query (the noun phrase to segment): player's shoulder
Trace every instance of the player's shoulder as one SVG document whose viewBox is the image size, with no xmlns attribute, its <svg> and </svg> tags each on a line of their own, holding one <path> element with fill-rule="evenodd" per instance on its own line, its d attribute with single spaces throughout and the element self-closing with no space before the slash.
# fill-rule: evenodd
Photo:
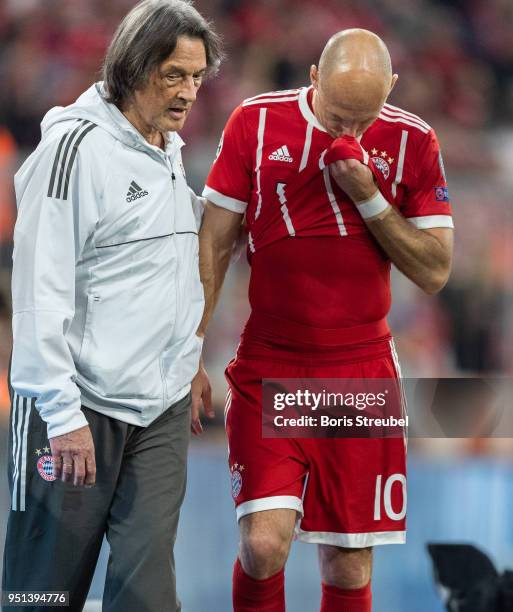
<svg viewBox="0 0 513 612">
<path fill-rule="evenodd" d="M 387 103 L 385 103 L 379 115 L 378 120 L 383 128 L 387 128 L 405 130 L 421 138 L 432 133 L 432 127 L 419 116 L 404 109 Z"/>
<path fill-rule="evenodd" d="M 267 118 L 271 115 L 279 120 L 283 118 L 289 117 L 294 107 L 297 108 L 302 88 L 265 92 L 245 99 L 235 108 L 231 116 L 230 121 L 232 129 L 246 129 L 252 133 L 258 130 L 262 123 L 263 113 L 267 113 Z"/>
<path fill-rule="evenodd" d="M 271 91 L 256 95 L 243 100 L 240 106 L 242 108 L 267 107 L 271 105 L 274 107 L 278 108 L 284 105 L 297 102 L 302 88 L 296 88 L 287 90 Z"/>
</svg>

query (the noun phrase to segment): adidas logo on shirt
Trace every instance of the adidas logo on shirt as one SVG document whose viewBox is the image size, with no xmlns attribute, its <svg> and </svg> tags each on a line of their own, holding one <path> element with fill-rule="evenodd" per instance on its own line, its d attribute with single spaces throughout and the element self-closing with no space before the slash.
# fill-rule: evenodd
<svg viewBox="0 0 513 612">
<path fill-rule="evenodd" d="M 129 189 L 127 193 L 126 200 L 128 202 L 133 202 L 133 201 L 149 195 L 148 191 L 144 190 L 133 180 L 130 185 Z"/>
<path fill-rule="evenodd" d="M 279 161 L 291 163 L 294 161 L 289 152 L 287 145 L 284 145 L 269 155 L 269 160 Z"/>
</svg>

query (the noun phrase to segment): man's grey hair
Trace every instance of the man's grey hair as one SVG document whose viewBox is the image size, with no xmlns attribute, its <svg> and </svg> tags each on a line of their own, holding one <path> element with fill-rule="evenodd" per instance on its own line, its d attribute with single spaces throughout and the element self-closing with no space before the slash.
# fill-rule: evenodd
<svg viewBox="0 0 513 612">
<path fill-rule="evenodd" d="M 134 91 L 145 84 L 154 70 L 175 50 L 178 37 L 183 36 L 202 39 L 205 47 L 208 75 L 216 73 L 223 57 L 220 39 L 210 24 L 192 5 L 191 0 L 143 0 L 128 13 L 118 27 L 107 51 L 103 67 L 103 77 L 107 100 L 119 106 L 131 96 Z"/>
</svg>

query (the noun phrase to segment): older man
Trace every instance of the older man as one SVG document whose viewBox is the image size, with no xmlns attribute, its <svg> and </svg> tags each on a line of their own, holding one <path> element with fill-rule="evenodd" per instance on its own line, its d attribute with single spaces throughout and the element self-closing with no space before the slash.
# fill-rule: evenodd
<svg viewBox="0 0 513 612">
<path fill-rule="evenodd" d="M 12 403 L 9 477 L 12 499 L 5 549 L 3 587 L 5 591 L 68 591 L 71 610 L 82 610 L 105 533 L 111 549 L 104 596 L 104 611 L 175 612 L 181 608 L 176 596 L 173 549 L 186 478 L 186 454 L 191 424 L 191 380 L 194 405 L 193 430 L 200 431 L 197 410 L 201 395 L 210 413 L 208 381 L 203 370 L 198 371 L 202 340 L 196 334 L 204 299 L 198 268 L 199 202 L 187 185 L 180 154 L 183 143 L 177 132 L 183 127 L 205 75 L 216 70 L 221 56 L 218 36 L 190 3 L 179 0 L 146 0 L 135 7 L 121 23 L 109 47 L 104 64 L 104 82 L 93 85 L 70 107 L 52 109 L 43 120 L 41 143 L 15 176 L 18 211 L 14 242 L 13 301 L 14 342 L 11 371 Z M 27 603 L 25 609 L 40 609 Z"/>
<path fill-rule="evenodd" d="M 239 556 L 234 567 L 233 598 L 235 612 L 284 612 L 284 568 L 294 531 L 300 540 L 318 544 L 322 579 L 322 612 L 368 612 L 371 608 L 371 555 L 373 545 L 404 542 L 406 505 L 405 446 L 403 438 L 361 439 L 262 439 L 262 378 L 397 378 L 400 370 L 385 318 L 390 306 L 390 262 L 429 294 L 437 292 L 448 279 L 452 246 L 452 225 L 447 189 L 435 133 L 422 119 L 385 102 L 396 81 L 386 46 L 375 34 L 364 30 L 346 30 L 332 37 L 323 51 L 318 67 L 311 66 L 311 87 L 263 94 L 246 100 L 231 114 L 204 192 L 209 202 L 200 237 L 202 278 L 206 297 L 205 328 L 216 301 L 229 259 L 232 243 L 245 214 L 251 272 L 249 295 L 252 311 L 235 358 L 226 370 L 230 387 L 226 418 L 232 486 L 240 532 Z"/>
</svg>

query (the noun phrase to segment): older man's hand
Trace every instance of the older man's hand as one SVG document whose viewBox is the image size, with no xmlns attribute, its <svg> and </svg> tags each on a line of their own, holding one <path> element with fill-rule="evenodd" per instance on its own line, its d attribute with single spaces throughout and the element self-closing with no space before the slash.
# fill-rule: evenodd
<svg viewBox="0 0 513 612">
<path fill-rule="evenodd" d="M 73 482 L 74 486 L 83 486 L 90 487 L 94 485 L 96 481 L 96 467 L 94 443 L 89 426 L 85 426 L 71 432 L 58 436 L 49 439 L 53 460 L 53 475 L 65 482 Z"/>
</svg>

